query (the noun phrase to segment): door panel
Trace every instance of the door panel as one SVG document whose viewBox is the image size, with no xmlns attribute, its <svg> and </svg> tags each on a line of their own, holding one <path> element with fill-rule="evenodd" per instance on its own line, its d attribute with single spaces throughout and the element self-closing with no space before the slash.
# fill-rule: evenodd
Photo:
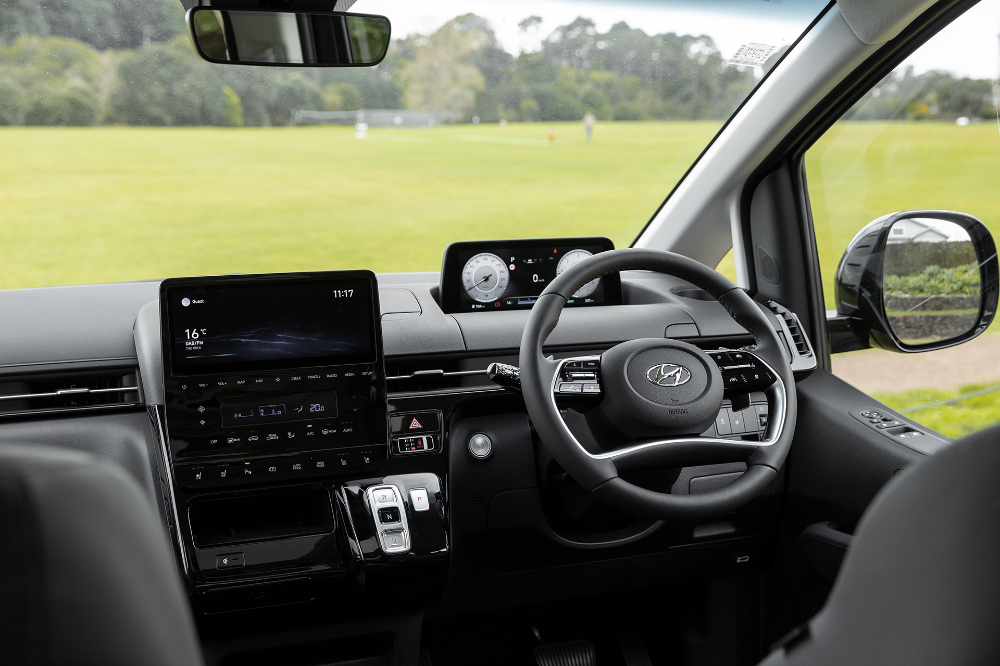
<svg viewBox="0 0 1000 666">
<path fill-rule="evenodd" d="M 772 644 L 814 615 L 824 604 L 857 522 L 878 492 L 898 474 L 927 456 L 878 431 L 854 415 L 870 410 L 916 425 L 822 368 L 797 383 L 798 415 L 795 437 L 785 467 L 787 492 L 778 541 L 767 588 L 765 643 Z M 842 537 L 838 539 L 810 538 L 824 532 Z"/>
</svg>

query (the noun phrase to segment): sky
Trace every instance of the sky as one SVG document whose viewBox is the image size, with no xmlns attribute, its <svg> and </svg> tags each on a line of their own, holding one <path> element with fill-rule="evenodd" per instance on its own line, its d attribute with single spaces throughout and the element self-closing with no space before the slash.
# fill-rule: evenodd
<svg viewBox="0 0 1000 666">
<path fill-rule="evenodd" d="M 476 13 L 489 21 L 505 49 L 512 53 L 537 50 L 542 39 L 558 26 L 567 24 L 579 16 L 591 18 L 602 32 L 622 20 L 651 34 L 671 32 L 696 35 L 707 34 L 712 37 L 724 58 L 730 58 L 742 44 L 752 42 L 778 46 L 794 41 L 826 4 L 825 0 L 705 0 L 683 2 L 668 0 L 597 1 L 593 0 L 438 0 L 432 2 L 418 2 L 414 0 L 359 0 L 350 11 L 383 14 L 389 17 L 396 37 L 417 33 L 428 34 L 456 16 L 470 12 Z M 1000 73 L 1000 0 L 983 0 L 925 45 L 907 61 L 918 73 L 932 69 L 944 69 L 962 76 L 996 79 Z M 527 16 L 540 16 L 543 20 L 538 30 L 525 34 L 517 24 Z"/>
</svg>

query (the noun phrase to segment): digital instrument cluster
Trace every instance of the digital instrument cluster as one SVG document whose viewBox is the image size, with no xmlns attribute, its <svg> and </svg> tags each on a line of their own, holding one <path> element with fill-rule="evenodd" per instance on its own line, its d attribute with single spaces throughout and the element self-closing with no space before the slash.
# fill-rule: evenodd
<svg viewBox="0 0 1000 666">
<path fill-rule="evenodd" d="M 610 239 L 600 237 L 527 240 L 476 241 L 453 243 L 446 248 L 441 277 L 442 308 L 446 313 L 523 309 L 530 308 L 549 282 L 575 264 L 599 252 L 615 249 Z M 571 307 L 613 304 L 622 304 L 620 277 L 616 273 L 589 282 L 580 288 L 566 304 Z"/>
</svg>

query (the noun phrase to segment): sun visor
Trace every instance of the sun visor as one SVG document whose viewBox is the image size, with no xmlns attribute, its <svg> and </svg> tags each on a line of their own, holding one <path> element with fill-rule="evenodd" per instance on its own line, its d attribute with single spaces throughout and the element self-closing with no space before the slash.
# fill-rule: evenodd
<svg viewBox="0 0 1000 666">
<path fill-rule="evenodd" d="M 857 37 L 863 42 L 871 45 L 884 43 L 898 36 L 903 29 L 933 4 L 936 0 L 838 0 L 838 6 L 843 17 Z"/>
</svg>

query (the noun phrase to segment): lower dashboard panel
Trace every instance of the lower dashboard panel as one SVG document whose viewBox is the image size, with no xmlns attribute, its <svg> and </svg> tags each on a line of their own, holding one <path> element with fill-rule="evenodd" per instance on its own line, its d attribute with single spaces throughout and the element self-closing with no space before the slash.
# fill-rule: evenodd
<svg viewBox="0 0 1000 666">
<path fill-rule="evenodd" d="M 379 583 L 379 578 L 394 569 L 448 560 L 447 520 L 441 479 L 433 473 L 382 476 L 344 482 L 332 482 L 180 497 L 186 509 L 181 520 L 192 568 L 191 574 L 197 609 L 208 613 L 309 601 L 320 595 L 320 588 L 333 588 L 341 596 L 353 596 Z M 380 502 L 366 489 L 391 487 L 390 500 Z M 390 539 L 400 534 L 406 548 L 395 547 Z M 423 576 L 414 576 L 422 587 L 429 581 Z M 443 588 L 443 578 L 438 578 L 438 596 Z"/>
</svg>

